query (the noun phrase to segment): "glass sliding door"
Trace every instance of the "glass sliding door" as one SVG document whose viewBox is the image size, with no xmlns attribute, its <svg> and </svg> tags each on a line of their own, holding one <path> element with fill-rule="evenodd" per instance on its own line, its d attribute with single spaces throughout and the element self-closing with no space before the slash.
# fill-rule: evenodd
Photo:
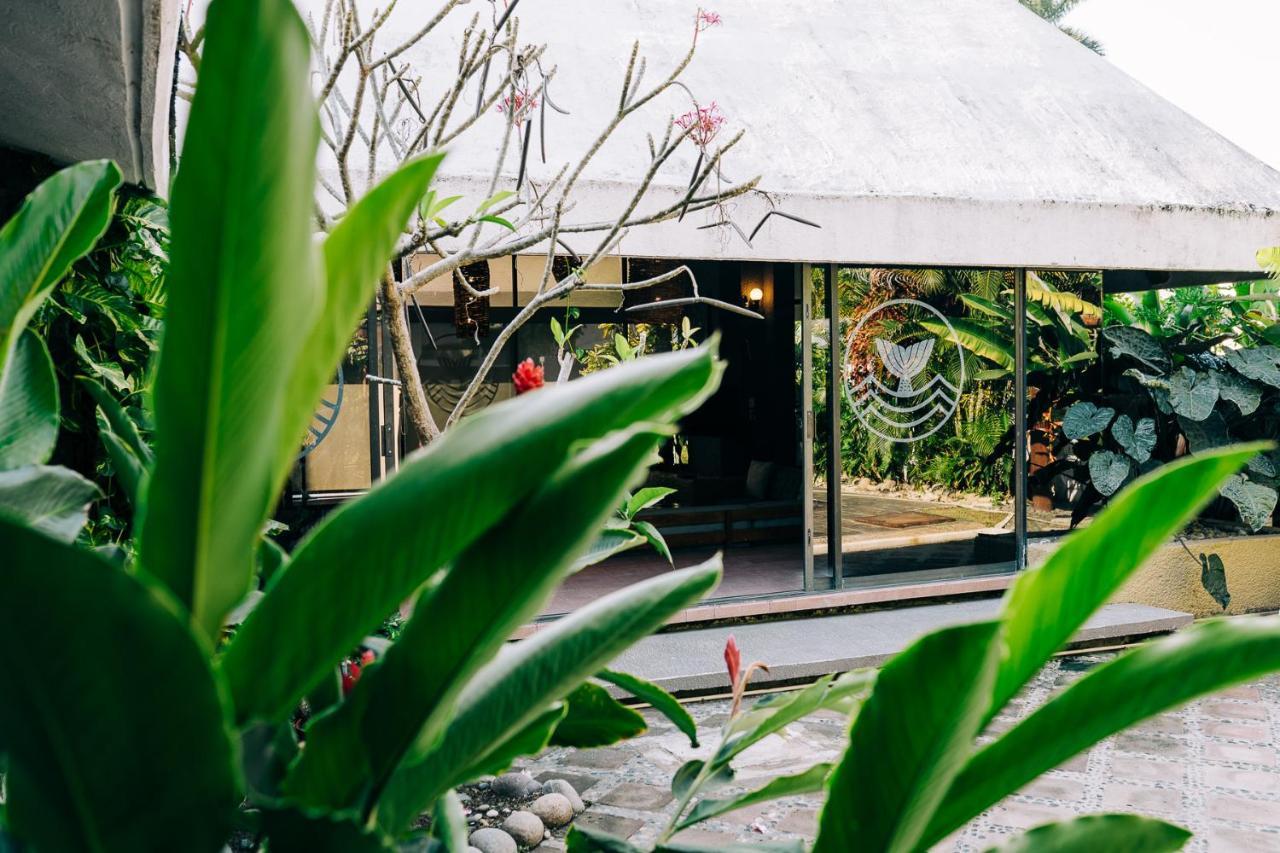
<svg viewBox="0 0 1280 853">
<path fill-rule="evenodd" d="M 997 270 L 838 268 L 826 273 L 833 286 L 824 293 L 831 318 L 829 355 L 835 359 L 824 401 L 830 424 L 825 515 L 837 586 L 908 583 L 1008 571 L 1015 566 L 1016 548 L 1013 482 L 1016 353 L 1013 272 Z M 818 412 L 817 436 L 822 437 L 823 412 Z M 819 370 L 815 364 L 815 410 Z"/>
</svg>

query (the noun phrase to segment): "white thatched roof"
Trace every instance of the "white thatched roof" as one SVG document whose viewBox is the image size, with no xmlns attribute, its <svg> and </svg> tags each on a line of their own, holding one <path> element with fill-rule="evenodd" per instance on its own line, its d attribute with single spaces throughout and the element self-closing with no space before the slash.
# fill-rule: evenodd
<svg viewBox="0 0 1280 853">
<path fill-rule="evenodd" d="M 782 210 L 822 223 L 820 231 L 774 217 L 749 246 L 727 229 L 698 230 L 708 215 L 633 230 L 621 250 L 630 255 L 915 264 L 1011 265 L 1202 270 L 1252 270 L 1255 249 L 1280 242 L 1280 175 L 1011 0 L 805 0 L 721 0 L 722 25 L 703 33 L 699 53 L 684 79 L 702 102 L 715 100 L 728 120 L 722 137 L 744 127 L 748 135 L 726 160 L 725 171 L 734 180 L 757 175 Z M 548 117 L 549 163 L 532 158 L 534 176 L 546 176 L 581 151 L 613 110 L 631 42 L 637 38 L 648 61 L 647 82 L 659 79 L 688 47 L 696 7 L 692 0 L 523 0 L 517 10 L 523 40 L 547 43 L 547 60 L 558 67 L 551 93 L 572 115 Z M 596 219 L 617 210 L 646 164 L 645 131 L 659 134 L 671 115 L 687 111 L 690 99 L 677 89 L 630 121 L 590 168 L 574 217 Z M 430 91 L 453 73 L 458 35 L 474 10 L 488 15 L 488 3 L 462 5 L 422 49 L 406 54 Z M 446 165 L 450 180 L 467 188 L 488 167 L 494 148 L 472 134 L 468 147 L 455 146 Z M 677 196 L 691 173 L 693 149 L 666 167 L 650 206 Z M 407 34 L 437 5 L 415 3 L 396 11 L 391 31 Z M 735 202 L 735 219 L 748 233 L 768 207 L 761 198 Z M 497 130 L 501 117 L 484 118 Z"/>
</svg>

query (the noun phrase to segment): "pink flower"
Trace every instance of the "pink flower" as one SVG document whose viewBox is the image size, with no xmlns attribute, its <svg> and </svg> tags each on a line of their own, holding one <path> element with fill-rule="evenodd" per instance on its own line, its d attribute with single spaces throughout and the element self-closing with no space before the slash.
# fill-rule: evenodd
<svg viewBox="0 0 1280 853">
<path fill-rule="evenodd" d="M 718 133 L 726 119 L 719 111 L 718 105 L 713 101 L 708 107 L 699 107 L 681 116 L 675 120 L 675 124 L 683 131 L 687 131 L 689 136 L 699 148 L 706 149 Z"/>
<path fill-rule="evenodd" d="M 529 112 L 537 108 L 538 100 L 536 96 L 526 90 L 518 90 L 512 95 L 505 96 L 496 107 L 497 112 L 502 113 L 513 112 L 517 121 L 521 119 Z"/>
<path fill-rule="evenodd" d="M 696 22 L 698 30 L 702 31 L 714 26 L 722 24 L 722 18 L 720 14 L 716 12 L 699 9 L 698 12 Z"/>
<path fill-rule="evenodd" d="M 512 378 L 518 395 L 542 387 L 545 383 L 543 366 L 535 364 L 532 358 L 527 358 L 518 365 Z"/>
</svg>

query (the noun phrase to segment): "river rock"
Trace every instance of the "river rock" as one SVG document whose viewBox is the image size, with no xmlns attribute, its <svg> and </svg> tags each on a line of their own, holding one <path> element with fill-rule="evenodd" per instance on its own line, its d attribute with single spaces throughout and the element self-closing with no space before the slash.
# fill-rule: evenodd
<svg viewBox="0 0 1280 853">
<path fill-rule="evenodd" d="M 502 829 L 521 845 L 527 847 L 537 846 L 543 840 L 544 826 L 541 819 L 536 815 L 528 811 L 518 810 L 512 812 L 502 824 Z"/>
<path fill-rule="evenodd" d="M 574 814 L 581 814 L 585 809 L 585 804 L 576 790 L 568 781 L 561 779 L 550 779 L 542 785 L 543 794 L 559 793 L 569 800 Z"/>
<path fill-rule="evenodd" d="M 526 796 L 532 787 L 538 787 L 538 783 L 527 772 L 510 772 L 497 777 L 491 784 L 491 791 L 496 795 L 508 798 L 517 799 Z"/>
<path fill-rule="evenodd" d="M 517 844 L 513 837 L 503 830 L 494 828 L 483 828 L 472 833 L 469 840 L 471 846 L 481 853 L 518 853 Z"/>
<path fill-rule="evenodd" d="M 549 793 L 539 797 L 529 807 L 530 811 L 535 815 L 548 827 L 556 828 L 571 822 L 574 812 L 571 801 L 561 793 Z"/>
</svg>

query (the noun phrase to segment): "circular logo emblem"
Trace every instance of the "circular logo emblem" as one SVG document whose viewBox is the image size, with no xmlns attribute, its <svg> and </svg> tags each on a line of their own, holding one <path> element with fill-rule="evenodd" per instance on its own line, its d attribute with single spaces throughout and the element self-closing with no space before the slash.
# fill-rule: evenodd
<svg viewBox="0 0 1280 853">
<path fill-rule="evenodd" d="M 868 311 L 858 322 L 848 340 L 844 361 L 844 390 L 852 412 L 867 430 L 889 442 L 912 443 L 936 433 L 955 413 L 965 378 L 963 357 L 959 363 L 959 374 L 954 384 L 938 369 L 937 346 L 940 336 L 919 331 L 919 324 L 905 321 L 924 319 L 961 351 L 960 339 L 947 318 L 933 306 L 915 299 L 890 299 Z M 903 327 L 898 333 L 887 331 Z M 921 310 L 930 316 L 921 317 Z"/>
</svg>

